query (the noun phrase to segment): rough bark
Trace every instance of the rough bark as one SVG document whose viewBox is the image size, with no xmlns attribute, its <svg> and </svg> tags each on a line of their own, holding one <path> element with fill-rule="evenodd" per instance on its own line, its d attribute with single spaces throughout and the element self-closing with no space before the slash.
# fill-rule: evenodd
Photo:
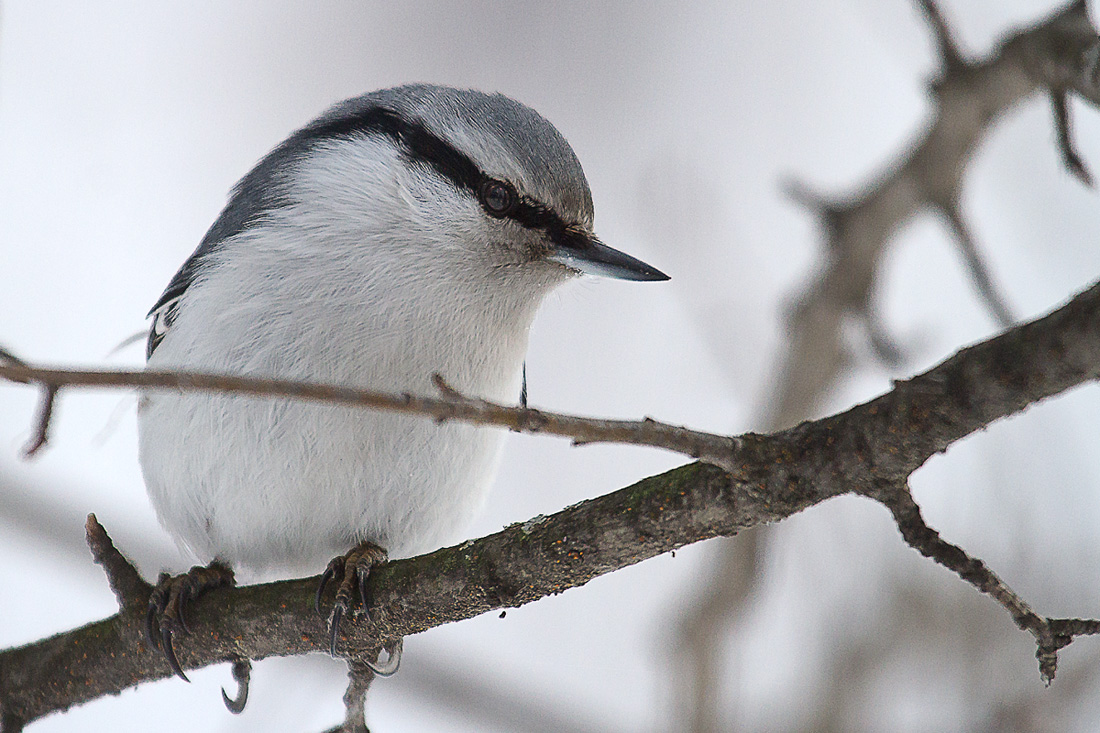
<svg viewBox="0 0 1100 733">
<path fill-rule="evenodd" d="M 907 477 L 927 459 L 959 439 L 1033 403 L 1100 377 L 1100 282 L 1053 313 L 964 350 L 920 376 L 897 384 L 890 392 L 840 414 L 770 435 L 744 434 L 731 473 L 704 463 L 692 463 L 546 517 L 537 517 L 475 541 L 383 566 L 371 577 L 372 623 L 346 623 L 346 651 L 352 659 L 369 655 L 386 641 L 501 608 L 518 606 L 581 585 L 595 577 L 687 544 L 779 520 L 834 496 L 855 492 L 886 503 L 896 514 Z M 47 714 L 169 674 L 166 661 L 143 640 L 142 585 L 113 557 L 93 518 L 88 522 L 98 556 L 123 600 L 120 614 L 19 648 L 0 651 L 0 699 L 6 732 Z M 190 611 L 192 634 L 181 639 L 176 650 L 184 670 L 221 662 L 326 650 L 326 626 L 312 608 L 317 577 L 215 591 L 197 600 Z M 1076 634 L 1097 632 L 1098 622 L 1040 619 L 979 561 L 943 541 L 909 512 L 901 531 L 919 550 L 951 568 L 1007 607 L 1020 626 L 1037 633 L 1020 619 L 1029 614 L 1046 629 L 1039 649 L 1050 658 Z M 1053 677 L 1054 668 L 1048 658 L 1042 673 Z"/>
</svg>

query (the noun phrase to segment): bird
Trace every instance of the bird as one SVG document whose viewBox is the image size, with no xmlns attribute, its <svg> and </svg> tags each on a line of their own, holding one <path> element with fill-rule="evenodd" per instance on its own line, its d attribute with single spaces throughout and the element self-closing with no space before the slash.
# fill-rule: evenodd
<svg viewBox="0 0 1100 733">
<path fill-rule="evenodd" d="M 561 133 L 536 111 L 502 94 L 430 84 L 409 84 L 367 93 L 338 103 L 280 143 L 235 185 L 222 212 L 150 311 L 146 368 L 279 378 L 395 392 L 431 393 L 434 374 L 465 395 L 506 403 L 526 392 L 525 354 L 529 331 L 540 303 L 554 288 L 582 274 L 638 281 L 667 281 L 665 273 L 600 241 L 593 232 L 593 199 L 579 160 Z M 146 631 L 175 674 L 187 680 L 174 652 L 173 637 L 187 632 L 186 602 L 213 587 L 235 584 L 236 572 L 296 576 L 322 574 L 317 606 L 328 582 L 338 583 L 329 623 L 331 654 L 336 657 L 340 620 L 361 604 L 369 571 L 390 558 L 417 555 L 458 539 L 485 500 L 499 457 L 502 431 L 320 403 L 223 393 L 155 392 L 139 398 L 139 460 L 150 499 L 162 526 L 201 563 L 180 576 L 161 575 L 150 599 Z"/>
</svg>

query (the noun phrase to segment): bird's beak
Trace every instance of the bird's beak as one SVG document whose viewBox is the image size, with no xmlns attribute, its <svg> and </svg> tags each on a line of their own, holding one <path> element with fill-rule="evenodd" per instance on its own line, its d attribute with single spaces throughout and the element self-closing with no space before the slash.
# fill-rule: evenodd
<svg viewBox="0 0 1100 733">
<path fill-rule="evenodd" d="M 671 278 L 659 270 L 633 257 L 603 244 L 593 235 L 589 234 L 584 236 L 570 236 L 567 241 L 560 242 L 545 258 L 582 273 L 616 279 L 635 281 L 666 281 Z"/>
</svg>

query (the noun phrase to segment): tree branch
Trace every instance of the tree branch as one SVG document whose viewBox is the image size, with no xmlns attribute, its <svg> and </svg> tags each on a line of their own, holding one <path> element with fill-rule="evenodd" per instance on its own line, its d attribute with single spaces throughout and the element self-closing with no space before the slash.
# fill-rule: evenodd
<svg viewBox="0 0 1100 733">
<path fill-rule="evenodd" d="M 941 207 L 941 212 L 947 220 L 955 236 L 957 244 L 963 256 L 969 273 L 980 296 L 1000 327 L 1007 327 L 1013 323 L 1014 319 L 1003 296 L 994 285 L 988 268 L 978 249 L 975 239 L 961 213 L 957 201 Z"/>
<path fill-rule="evenodd" d="M 947 23 L 934 0 L 919 0 L 919 4 L 932 30 L 937 43 L 939 55 L 947 73 L 956 72 L 965 68 L 967 64 L 959 48 Z"/>
<path fill-rule="evenodd" d="M 1100 376 L 1100 282 L 1051 314 L 964 350 L 920 376 L 897 384 L 892 391 L 843 413 L 767 436 L 741 435 L 736 464 L 729 473 L 705 464 L 690 464 L 548 516 L 512 525 L 495 534 L 415 558 L 391 562 L 372 573 L 370 591 L 373 601 L 370 626 L 351 621 L 344 628 L 350 658 L 358 659 L 393 639 L 500 608 L 519 606 L 585 583 L 595 577 L 694 542 L 782 519 L 834 496 L 852 492 L 883 500 L 883 486 L 903 486 L 907 477 L 928 458 L 963 437 L 1033 403 Z M 140 609 L 125 601 L 117 616 L 22 647 L 0 651 L 0 705 L 12 731 L 44 715 L 147 681 L 171 675 L 164 658 L 145 644 Z M 326 627 L 311 609 L 317 577 L 269 584 L 215 590 L 197 600 L 192 607 L 192 634 L 176 650 L 184 670 L 220 662 L 327 650 Z M 1080 633 L 1093 633 L 1100 621 L 1048 620 L 1052 638 L 1039 649 L 1048 656 Z M 69 385 L 93 381 L 101 386 L 151 386 L 133 374 L 49 370 L 52 376 L 73 375 Z M 257 380 L 246 380 L 236 385 L 256 395 Z M 1043 659 L 1043 673 L 1053 675 L 1054 666 Z"/>
<path fill-rule="evenodd" d="M 359 390 L 287 383 L 299 391 L 285 394 L 264 379 L 231 391 L 326 400 L 570 437 L 576 442 L 623 442 L 668 448 L 727 468 L 729 473 L 695 463 L 545 518 L 541 517 L 477 541 L 389 565 L 372 580 L 376 609 L 370 629 L 349 623 L 354 655 L 368 653 L 384 640 L 505 606 L 519 605 L 684 544 L 777 520 L 834 495 L 855 491 L 890 505 L 908 542 L 989 591 L 1037 636 L 1042 675 L 1053 676 L 1057 650 L 1080 634 L 1097 633 L 1097 621 L 1041 619 L 993 575 L 973 574 L 975 560 L 925 527 L 904 486 L 905 478 L 932 453 L 989 422 L 1081 382 L 1096 379 L 1100 355 L 1096 285 L 1057 313 L 973 348 L 878 399 L 837 416 L 768 436 L 721 437 L 652 422 L 598 421 L 495 405 L 449 392 L 441 381 L 442 399 L 372 394 L 376 405 Z M 1084 2 L 1076 2 L 1046 21 L 1007 40 L 989 61 L 963 64 L 933 3 L 921 1 L 936 30 L 947 69 L 936 87 L 938 116 L 908 157 L 865 194 L 848 203 L 823 206 L 830 232 L 829 264 L 795 313 L 791 352 L 771 425 L 789 425 L 828 389 L 842 360 L 837 326 L 849 313 L 866 313 L 881 256 L 890 235 L 918 209 L 955 200 L 966 160 L 995 117 L 1036 90 L 1073 91 L 1094 103 L 1100 102 L 1100 48 Z M 161 657 L 145 647 L 139 617 L 125 599 L 139 597 L 144 581 L 121 583 L 129 575 L 119 556 L 104 564 L 124 607 L 118 616 L 20 648 L 0 651 L 0 719 L 6 732 L 44 715 L 169 673 Z M 213 592 L 194 604 L 196 630 L 179 656 L 187 669 L 222 661 L 299 653 L 326 647 L 322 626 L 309 610 L 315 579 Z M 1 370 L 27 368 L 0 376 L 39 384 L 46 391 L 34 442 L 44 444 L 57 388 L 63 385 L 220 390 L 228 386 L 202 380 L 239 379 L 206 375 L 36 370 L 0 350 Z M 1067 109 L 1056 106 L 1060 148 L 1073 153 Z M 150 377 L 184 382 L 135 383 Z M 963 554 L 961 564 L 950 561 L 954 550 Z M 61 377 L 90 380 L 86 383 L 56 381 Z M 810 352 L 822 358 L 799 360 Z"/>
<path fill-rule="evenodd" d="M 48 431 L 52 418 L 58 390 L 56 385 L 44 382 L 40 399 L 38 413 L 35 423 L 35 430 L 30 442 L 23 448 L 23 454 L 26 459 L 32 457 L 48 443 Z"/>
<path fill-rule="evenodd" d="M 822 265 L 788 319 L 789 344 L 764 424 L 783 428 L 815 412 L 821 397 L 831 389 L 845 357 L 840 325 L 847 316 L 858 315 L 870 307 L 881 264 L 893 234 L 920 211 L 931 209 L 948 211 L 960 200 L 961 182 L 974 150 L 1000 117 L 1024 100 L 1048 89 L 1072 90 L 1095 105 L 1100 105 L 1100 64 L 1093 55 L 1100 42 L 1084 3 L 1072 2 L 1048 18 L 1003 40 L 995 53 L 985 60 L 946 64 L 944 75 L 935 86 L 935 113 L 929 125 L 895 164 L 849 201 L 831 202 L 801 186 L 793 189 L 797 199 L 809 203 L 822 219 L 827 237 Z M 933 3 L 920 0 L 921 7 L 931 20 L 941 47 L 945 38 L 938 29 L 944 22 Z M 1007 315 L 997 307 L 1000 298 L 985 298 L 997 318 Z"/>
<path fill-rule="evenodd" d="M 1064 90 L 1059 89 L 1050 91 L 1050 97 L 1054 114 L 1058 147 L 1067 170 L 1084 184 L 1091 187 L 1094 183 L 1092 176 L 1077 150 L 1073 141 L 1070 126 L 1070 115 L 1067 96 Z"/>
<path fill-rule="evenodd" d="M 62 387 L 168 389 L 182 391 L 221 392 L 267 397 L 287 397 L 429 417 L 440 423 L 452 420 L 478 425 L 503 427 L 518 433 L 538 433 L 571 438 L 575 444 L 616 443 L 659 447 L 726 468 L 735 464 L 738 439 L 687 429 L 646 418 L 640 421 L 605 420 L 548 412 L 535 409 L 502 405 L 462 395 L 447 385 L 442 376 L 435 374 L 432 378 L 441 395 L 437 398 L 379 392 L 363 389 L 298 381 L 179 371 L 109 371 L 42 368 L 23 363 L 0 364 L 0 380 L 23 384 L 39 384 L 55 393 Z M 43 445 L 51 411 L 42 409 L 37 423 L 35 444 Z"/>
<path fill-rule="evenodd" d="M 842 337 L 844 320 L 853 317 L 865 327 L 872 348 L 891 367 L 901 356 L 874 312 L 874 292 L 884 258 L 895 233 L 916 214 L 931 207 L 946 212 L 972 277 L 986 306 L 1002 326 L 1008 323 L 1012 315 L 994 285 L 961 216 L 958 205 L 961 184 L 974 150 L 1000 117 L 1022 101 L 1046 89 L 1054 100 L 1060 150 L 1071 172 L 1083 180 L 1084 165 L 1073 149 L 1065 100 L 1067 89 L 1096 105 L 1100 103 L 1100 44 L 1085 2 L 1073 1 L 1051 16 L 1006 37 L 987 60 L 967 60 L 960 51 L 949 26 L 934 0 L 917 0 L 936 39 L 943 73 L 929 86 L 935 107 L 930 124 L 899 158 L 849 200 L 831 200 L 802 183 L 787 183 L 788 194 L 818 216 L 826 238 L 822 261 L 788 316 L 784 354 L 780 354 L 775 385 L 757 423 L 767 429 L 783 428 L 818 414 L 820 403 L 833 388 L 849 359 Z M 681 696 L 694 702 L 683 710 L 693 731 L 717 731 L 717 696 L 708 693 L 718 672 L 712 642 L 744 608 L 748 587 L 737 593 L 723 587 L 732 581 L 727 568 L 741 566 L 741 551 L 758 560 L 760 537 L 744 548 L 734 541 L 726 544 L 687 627 L 686 647 L 703 650 L 684 683 L 695 690 Z"/>
<path fill-rule="evenodd" d="M 1042 618 L 1035 613 L 1027 603 L 981 561 L 972 557 L 961 548 L 944 540 L 924 522 L 919 509 L 906 485 L 882 487 L 870 495 L 889 508 L 906 543 L 925 556 L 950 569 L 981 592 L 993 598 L 1007 611 L 1019 629 L 1030 632 L 1035 638 L 1041 678 L 1049 685 L 1055 675 L 1057 667 L 1057 651 L 1072 641 L 1075 636 L 1100 634 L 1100 620 Z"/>
<path fill-rule="evenodd" d="M 85 523 L 87 545 L 91 551 L 95 563 L 103 567 L 109 584 L 121 609 L 128 611 L 144 611 L 153 586 L 143 580 L 134 566 L 118 551 L 113 542 L 92 513 Z"/>
</svg>

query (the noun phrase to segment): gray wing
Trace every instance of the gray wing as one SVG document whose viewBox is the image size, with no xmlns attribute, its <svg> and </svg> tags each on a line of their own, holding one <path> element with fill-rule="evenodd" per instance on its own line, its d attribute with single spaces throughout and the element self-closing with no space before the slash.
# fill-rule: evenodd
<svg viewBox="0 0 1100 733">
<path fill-rule="evenodd" d="M 234 187 L 228 203 L 196 249 L 174 276 L 161 296 L 148 313 L 153 319 L 147 343 L 146 354 L 148 359 L 162 340 L 175 319 L 183 295 L 201 275 L 211 253 L 215 252 L 229 239 L 245 231 L 263 219 L 265 215 L 287 203 L 282 181 L 289 166 L 306 152 L 315 139 L 307 134 L 307 127 L 286 140 L 271 152 Z"/>
</svg>

